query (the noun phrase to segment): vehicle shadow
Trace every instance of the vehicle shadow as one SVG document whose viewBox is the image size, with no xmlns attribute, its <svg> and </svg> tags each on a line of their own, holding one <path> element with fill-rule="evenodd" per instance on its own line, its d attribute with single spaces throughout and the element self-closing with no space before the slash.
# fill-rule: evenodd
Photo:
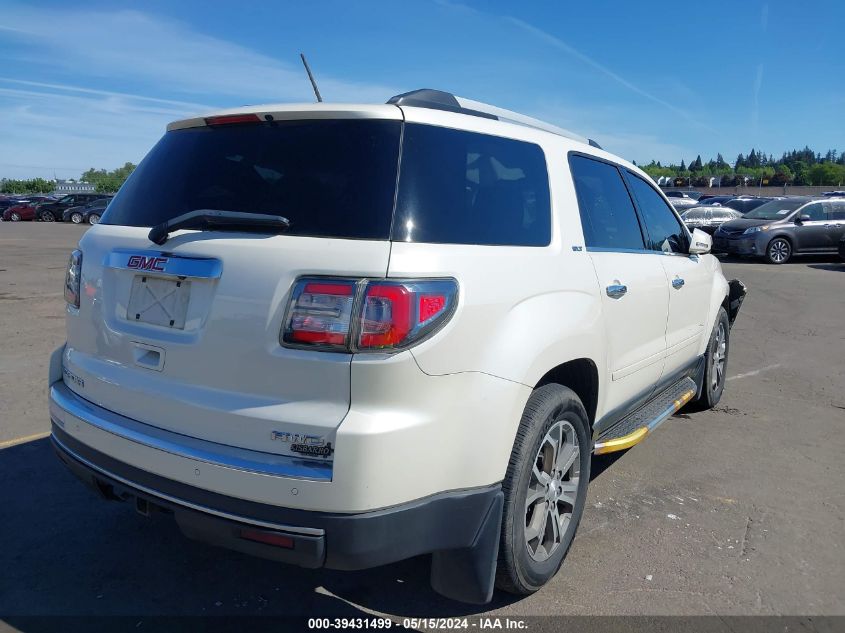
<svg viewBox="0 0 845 633">
<path fill-rule="evenodd" d="M 815 269 L 821 270 L 832 271 L 845 272 L 845 262 L 841 262 L 837 264 L 836 263 L 828 264 L 810 264 L 809 267 Z"/>
<path fill-rule="evenodd" d="M 19 630 L 39 630 L 40 616 L 82 616 L 78 630 L 90 629 L 90 616 L 271 616 L 363 618 L 378 612 L 397 617 L 443 617 L 471 615 L 506 606 L 519 598 L 497 591 L 490 605 L 466 605 L 437 595 L 429 586 L 430 557 L 425 556 L 362 572 L 301 569 L 190 541 L 182 536 L 171 517 L 160 513 L 147 518 L 137 515 L 128 504 L 103 501 L 68 472 L 54 454 L 48 438 L 0 450 L 0 506 L 4 511 L 0 527 L 0 615 Z M 62 624 L 62 630 L 73 630 L 73 620 Z"/>
<path fill-rule="evenodd" d="M 841 261 L 837 255 L 797 255 L 784 264 L 779 265 L 786 267 L 797 264 L 806 264 L 811 268 L 816 268 L 824 270 L 840 270 L 843 268 L 836 263 Z M 723 263 L 734 264 L 766 264 L 765 259 L 757 257 L 733 255 L 722 253 L 716 253 L 717 258 Z M 780 266 L 771 265 L 771 269 L 776 269 Z"/>
</svg>

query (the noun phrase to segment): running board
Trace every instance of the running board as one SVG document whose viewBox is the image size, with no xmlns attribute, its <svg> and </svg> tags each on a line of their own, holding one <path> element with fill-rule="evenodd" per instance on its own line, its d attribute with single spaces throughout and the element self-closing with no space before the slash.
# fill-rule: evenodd
<svg viewBox="0 0 845 633">
<path fill-rule="evenodd" d="M 697 386 L 692 378 L 684 378 L 666 389 L 657 396 L 621 420 L 598 438 L 594 446 L 594 454 L 604 454 L 627 449 L 639 443 L 663 422 L 679 410 L 697 394 Z"/>
</svg>

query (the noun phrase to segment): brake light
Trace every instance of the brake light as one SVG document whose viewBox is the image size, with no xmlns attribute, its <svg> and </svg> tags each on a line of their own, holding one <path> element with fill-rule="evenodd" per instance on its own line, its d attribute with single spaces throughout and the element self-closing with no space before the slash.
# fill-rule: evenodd
<svg viewBox="0 0 845 633">
<path fill-rule="evenodd" d="M 76 308 L 80 308 L 80 295 L 82 252 L 76 248 L 71 254 L 69 258 L 66 274 L 64 290 L 64 297 L 68 304 Z"/>
<path fill-rule="evenodd" d="M 205 118 L 206 125 L 211 126 L 233 125 L 237 124 L 256 123 L 260 123 L 262 119 L 256 114 L 250 113 L 248 114 L 242 114 L 224 115 L 208 117 Z"/>
<path fill-rule="evenodd" d="M 351 352 L 388 350 L 405 348 L 425 338 L 444 324 L 455 310 L 458 286 L 455 279 L 410 280 L 383 280 L 307 279 L 298 280 L 294 287 L 281 341 L 288 346 L 320 348 Z"/>
</svg>

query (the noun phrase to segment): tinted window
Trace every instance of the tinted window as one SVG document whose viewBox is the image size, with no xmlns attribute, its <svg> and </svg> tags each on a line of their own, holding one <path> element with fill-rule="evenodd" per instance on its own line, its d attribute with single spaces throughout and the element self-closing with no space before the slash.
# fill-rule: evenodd
<svg viewBox="0 0 845 633">
<path fill-rule="evenodd" d="M 634 207 L 618 169 L 612 165 L 580 156 L 571 156 L 570 164 L 576 191 L 586 246 L 624 250 L 629 249 L 642 250 L 644 245 L 641 231 Z"/>
<path fill-rule="evenodd" d="M 531 143 L 428 125 L 406 124 L 403 141 L 400 177 L 393 239 L 402 241 L 463 244 L 543 246 L 549 244 L 551 236 L 549 180 L 544 155 L 540 147 Z"/>
<path fill-rule="evenodd" d="M 827 219 L 821 202 L 808 205 L 800 210 L 799 212 L 801 216 L 809 216 L 810 221 L 821 221 Z"/>
<path fill-rule="evenodd" d="M 786 218 L 791 212 L 807 202 L 807 198 L 793 198 L 789 199 L 772 200 L 749 212 L 744 217 L 750 219 L 777 220 Z"/>
<path fill-rule="evenodd" d="M 193 128 L 168 132 L 133 173 L 112 201 L 102 219 L 103 223 L 150 227 L 193 210 L 209 209 L 280 215 L 291 220 L 289 234 L 345 238 L 388 239 L 391 222 L 399 151 L 400 123 L 396 121 L 366 120 L 298 120 L 256 124 Z"/>
<path fill-rule="evenodd" d="M 657 251 L 677 253 L 684 253 L 688 252 L 687 236 L 681 224 L 669 206 L 657 192 L 646 182 L 637 176 L 629 172 L 632 189 L 645 224 L 648 236 L 648 248 Z"/>
<path fill-rule="evenodd" d="M 829 209 L 829 214 L 830 219 L 835 220 L 845 220 L 845 201 L 834 201 L 825 204 Z"/>
</svg>

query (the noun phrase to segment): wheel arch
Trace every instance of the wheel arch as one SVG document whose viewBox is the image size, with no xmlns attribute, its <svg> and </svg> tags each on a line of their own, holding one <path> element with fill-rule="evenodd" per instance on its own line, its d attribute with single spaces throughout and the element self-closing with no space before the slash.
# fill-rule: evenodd
<svg viewBox="0 0 845 633">
<path fill-rule="evenodd" d="M 719 265 L 714 271 L 713 282 L 708 313 L 698 350 L 699 357 L 704 354 L 720 308 L 724 307 L 730 316 L 730 286 Z"/>
<path fill-rule="evenodd" d="M 779 238 L 783 239 L 788 242 L 793 254 L 795 251 L 795 243 L 792 235 L 786 232 L 777 232 L 769 238 L 766 242 L 766 247 L 765 252 L 767 252 L 769 246 L 774 240 Z"/>
<path fill-rule="evenodd" d="M 533 387 L 536 389 L 548 384 L 559 384 L 568 388 L 576 393 L 584 406 L 588 416 L 591 426 L 595 423 L 599 394 L 599 375 L 596 363 L 591 358 L 577 358 L 558 365 L 547 371 Z"/>
</svg>

